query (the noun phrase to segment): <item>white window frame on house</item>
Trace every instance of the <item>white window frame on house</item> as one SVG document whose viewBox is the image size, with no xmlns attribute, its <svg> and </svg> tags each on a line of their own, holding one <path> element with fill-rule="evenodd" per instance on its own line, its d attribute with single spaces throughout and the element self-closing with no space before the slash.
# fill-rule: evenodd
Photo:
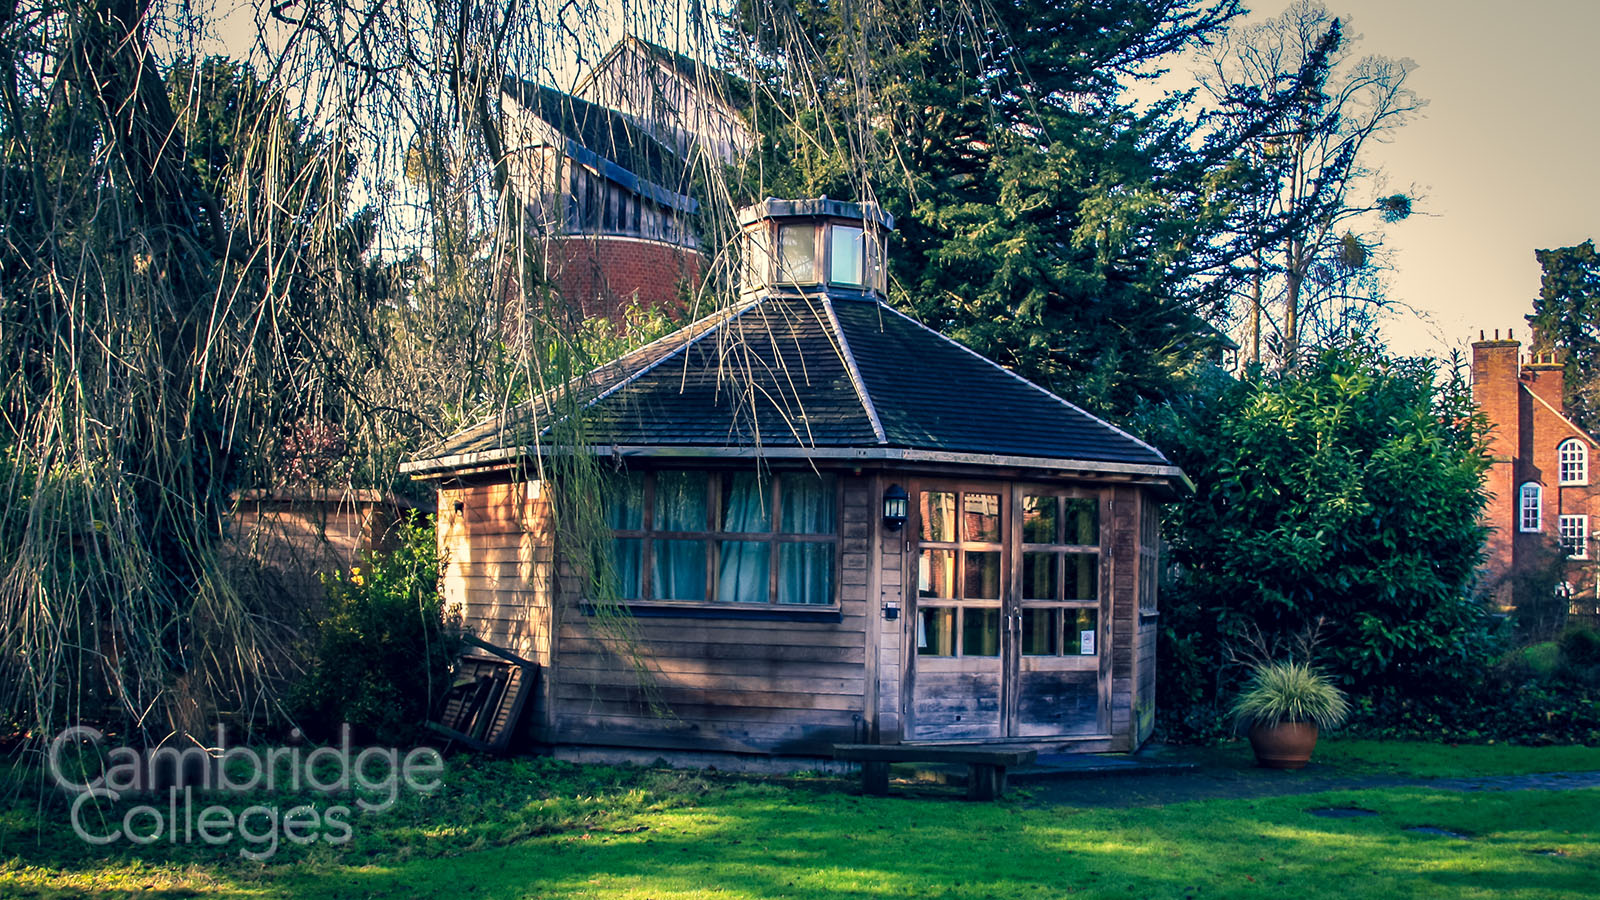
<svg viewBox="0 0 1600 900">
<path fill-rule="evenodd" d="M 1518 494 L 1518 515 L 1519 531 L 1525 533 L 1536 533 L 1542 531 L 1542 488 L 1537 482 L 1525 482 L 1520 486 Z"/>
<path fill-rule="evenodd" d="M 1589 480 L 1587 470 L 1587 444 L 1579 438 L 1571 438 L 1561 443 L 1558 447 L 1559 484 L 1564 485 L 1587 485 Z"/>
<path fill-rule="evenodd" d="M 1588 515 L 1561 515 L 1559 519 L 1559 537 L 1562 548 L 1569 559 L 1588 559 Z"/>
</svg>

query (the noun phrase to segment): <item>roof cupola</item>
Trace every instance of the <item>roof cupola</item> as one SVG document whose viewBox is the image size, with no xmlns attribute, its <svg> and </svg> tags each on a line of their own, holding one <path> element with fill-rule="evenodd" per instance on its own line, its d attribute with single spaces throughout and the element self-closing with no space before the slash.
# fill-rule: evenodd
<svg viewBox="0 0 1600 900">
<path fill-rule="evenodd" d="M 894 219 L 874 203 L 851 203 L 824 198 L 785 200 L 770 198 L 739 211 L 738 216 L 744 239 L 741 293 L 747 295 L 763 292 L 827 292 L 834 296 L 881 300 L 886 289 L 883 244 L 883 233 L 894 229 Z"/>
</svg>

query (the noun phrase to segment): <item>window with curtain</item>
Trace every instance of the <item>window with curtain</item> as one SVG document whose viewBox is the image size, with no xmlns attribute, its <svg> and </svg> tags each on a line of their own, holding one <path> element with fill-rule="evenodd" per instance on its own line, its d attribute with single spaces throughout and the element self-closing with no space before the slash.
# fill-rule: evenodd
<svg viewBox="0 0 1600 900">
<path fill-rule="evenodd" d="M 612 561 L 621 597 L 632 600 L 728 604 L 772 604 L 796 606 L 833 605 L 837 546 L 837 488 L 833 474 L 726 472 L 664 470 L 616 477 L 612 484 L 605 516 L 612 531 Z"/>
</svg>

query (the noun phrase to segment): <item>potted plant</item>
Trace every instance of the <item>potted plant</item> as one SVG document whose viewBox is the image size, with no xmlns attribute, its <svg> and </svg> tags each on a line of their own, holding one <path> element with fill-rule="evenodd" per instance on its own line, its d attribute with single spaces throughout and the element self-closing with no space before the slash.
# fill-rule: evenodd
<svg viewBox="0 0 1600 900">
<path fill-rule="evenodd" d="M 1254 665 L 1249 685 L 1233 705 L 1232 712 L 1239 726 L 1249 728 L 1248 735 L 1259 765 L 1272 768 L 1297 769 L 1307 764 L 1321 729 L 1332 729 L 1343 723 L 1349 711 L 1343 692 L 1322 673 L 1307 663 L 1288 661 L 1266 661 Z"/>
</svg>

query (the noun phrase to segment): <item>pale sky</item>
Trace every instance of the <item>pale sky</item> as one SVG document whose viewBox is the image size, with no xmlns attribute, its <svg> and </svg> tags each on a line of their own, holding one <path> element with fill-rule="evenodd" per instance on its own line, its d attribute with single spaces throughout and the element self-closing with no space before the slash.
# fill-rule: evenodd
<svg viewBox="0 0 1600 900">
<path fill-rule="evenodd" d="M 1534 250 L 1573 245 L 1600 236 L 1600 105 L 1600 0 L 1520 0 L 1514 4 L 1481 0 L 1326 0 L 1330 12 L 1350 19 L 1349 35 L 1362 37 L 1353 51 L 1415 60 L 1410 86 L 1429 103 L 1422 115 L 1373 152 L 1396 190 L 1415 183 L 1424 197 L 1412 219 L 1388 227 L 1388 243 L 1395 254 L 1391 296 L 1418 309 L 1424 318 L 1400 312 L 1383 326 L 1395 352 L 1441 356 L 1477 337 L 1478 331 L 1511 328 L 1525 342 L 1528 331 L 1524 320 L 1540 287 Z M 1275 16 L 1289 4 L 1280 0 L 1262 0 L 1255 5 L 1259 16 Z"/>
</svg>

